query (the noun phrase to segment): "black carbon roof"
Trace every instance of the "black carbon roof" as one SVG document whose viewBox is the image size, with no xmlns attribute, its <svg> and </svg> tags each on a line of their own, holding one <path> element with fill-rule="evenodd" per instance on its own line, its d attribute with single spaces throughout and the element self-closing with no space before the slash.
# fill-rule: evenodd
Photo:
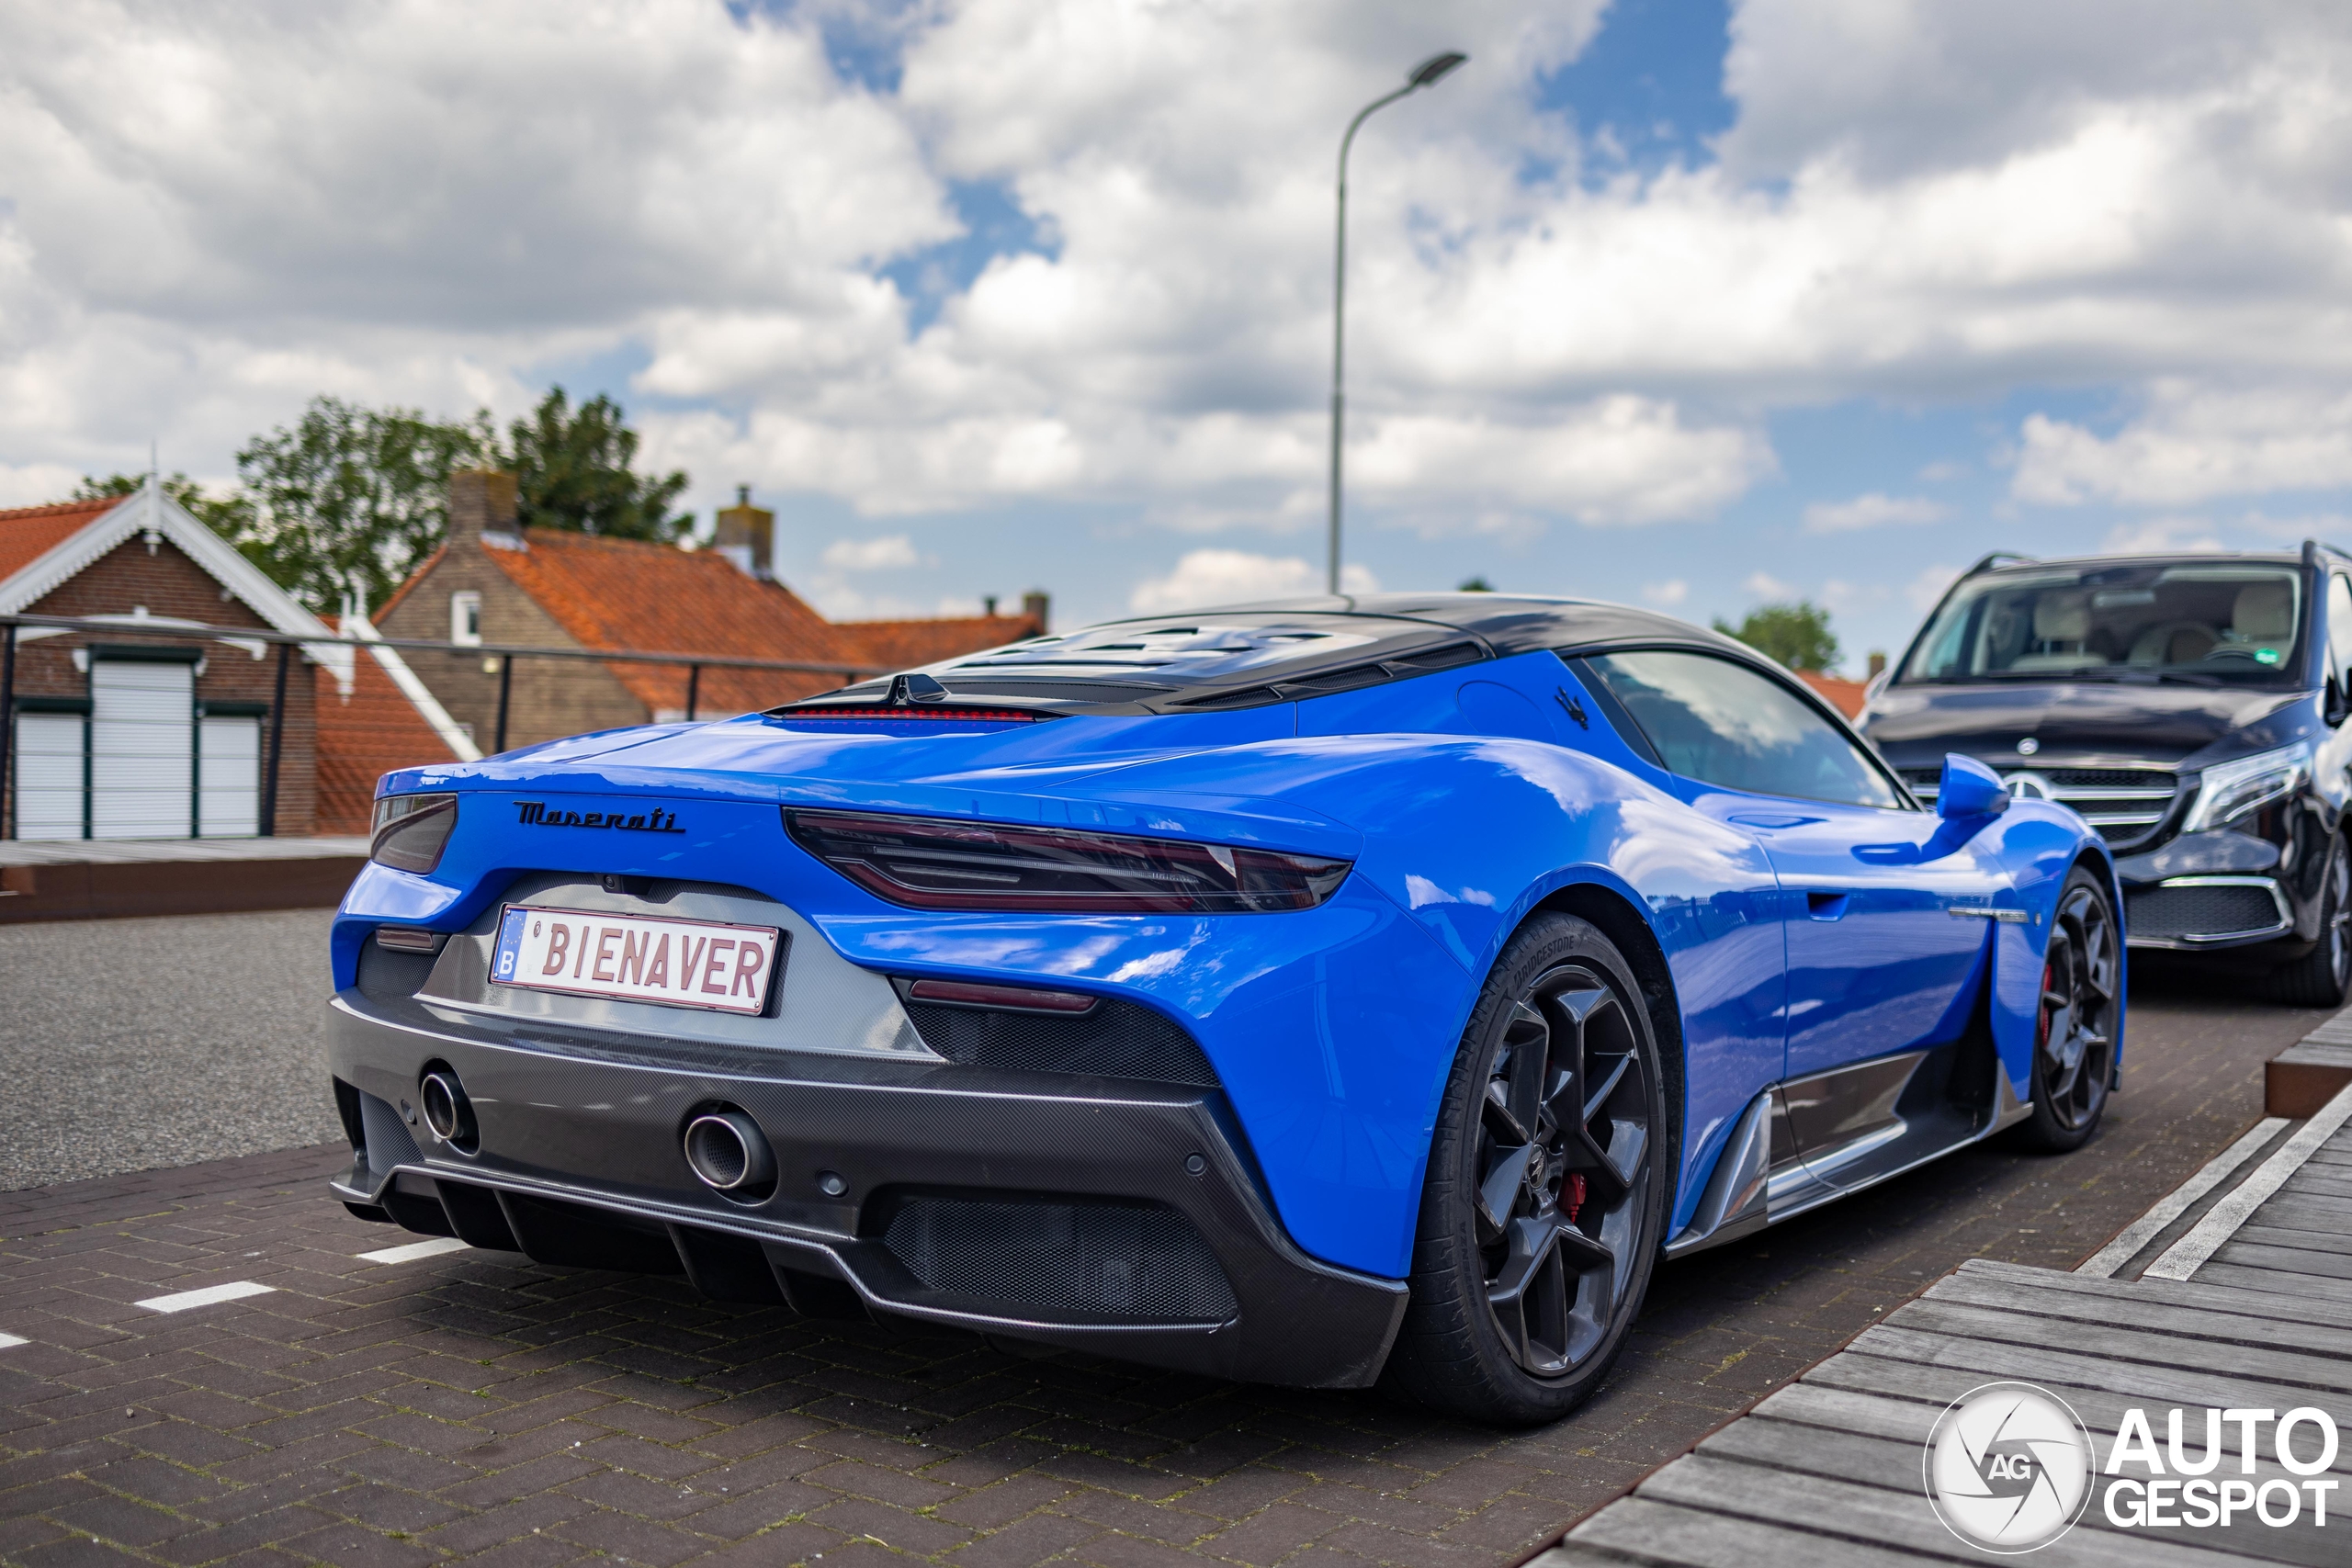
<svg viewBox="0 0 2352 1568">
<path fill-rule="evenodd" d="M 1601 602 L 1473 592 L 1303 597 L 1108 622 L 935 663 L 923 669 L 956 700 L 986 699 L 1055 711 L 1184 712 L 1254 706 L 1374 685 L 1422 673 L 1545 649 L 1565 651 L 1639 643 L 1702 647 L 1753 659 L 1753 653 L 1733 640 L 1671 616 Z M 776 711 L 795 717 L 820 716 L 826 707 L 888 701 L 894 683 L 885 679 L 865 682 Z"/>
</svg>

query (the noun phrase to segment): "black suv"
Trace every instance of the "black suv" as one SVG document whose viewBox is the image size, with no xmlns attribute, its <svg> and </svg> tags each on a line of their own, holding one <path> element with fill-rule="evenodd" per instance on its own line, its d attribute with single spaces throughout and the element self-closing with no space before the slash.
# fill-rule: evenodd
<svg viewBox="0 0 2352 1568">
<path fill-rule="evenodd" d="M 2113 847 L 2125 894 L 2127 941 L 2134 951 L 2222 954 L 2229 964 L 2265 971 L 2279 1001 L 2338 1007 L 2352 970 L 2344 814 L 2352 754 L 2346 671 L 2352 667 L 2352 555 L 2311 541 L 2297 555 L 2234 554 L 2040 561 L 2007 555 L 1988 556 L 1949 590 L 1899 663 L 1871 690 L 1860 725 L 1918 796 L 1932 802 L 1944 754 L 1956 750 L 1995 767 L 2018 793 L 2051 797 L 2077 810 Z"/>
</svg>

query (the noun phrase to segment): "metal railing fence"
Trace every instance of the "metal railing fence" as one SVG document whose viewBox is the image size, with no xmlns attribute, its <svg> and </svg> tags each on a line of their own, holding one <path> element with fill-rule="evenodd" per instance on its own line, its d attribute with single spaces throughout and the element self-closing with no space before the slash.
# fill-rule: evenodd
<svg viewBox="0 0 2352 1568">
<path fill-rule="evenodd" d="M 863 675 L 887 673 L 879 665 L 749 658 L 688 651 L 566 648 L 485 642 L 473 643 L 374 637 L 318 637 L 240 626 L 222 626 L 135 616 L 62 616 L 0 614 L 0 840 L 17 836 L 16 790 L 12 787 L 18 699 L 17 688 L 20 631 L 77 632 L 93 638 L 144 637 L 175 642 L 214 641 L 276 647 L 260 791 L 259 836 L 275 836 L 289 669 L 295 649 L 343 649 L 356 654 L 373 645 L 407 652 L 438 653 L 497 661 L 498 684 L 491 755 L 506 750 L 515 664 L 526 660 L 610 664 L 621 662 L 685 669 L 684 715 L 690 722 L 696 716 L 705 669 L 841 677 L 846 682 Z"/>
</svg>

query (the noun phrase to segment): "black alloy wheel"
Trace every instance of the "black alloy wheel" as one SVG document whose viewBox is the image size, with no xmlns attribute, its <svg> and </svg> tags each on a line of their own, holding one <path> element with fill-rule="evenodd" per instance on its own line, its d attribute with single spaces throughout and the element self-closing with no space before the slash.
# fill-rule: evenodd
<svg viewBox="0 0 2352 1568">
<path fill-rule="evenodd" d="M 2269 976 L 2269 999 L 2293 1006 L 2334 1009 L 2342 1007 L 2352 990 L 2352 931 L 2346 929 L 2352 919 L 2352 858 L 2340 838 L 2330 845 L 2330 858 L 2324 874 L 2319 941 L 2310 953 L 2276 968 Z"/>
<path fill-rule="evenodd" d="M 1423 1402 L 1490 1421 L 1554 1420 L 1590 1393 L 1621 1348 L 1658 1251 L 1664 1217 L 1664 1105 L 1657 1051 L 1629 970 L 1596 928 L 1567 916 L 1545 915 L 1530 923 L 1507 949 L 1466 1032 L 1432 1152 L 1407 1320 L 1389 1366 L 1390 1384 Z"/>
<path fill-rule="evenodd" d="M 2046 945 L 2037 1014 L 2031 1082 L 2032 1117 L 2023 1127 L 2026 1142 L 2055 1153 L 2077 1148 L 2092 1135 L 2104 1111 L 2113 1074 L 2122 1004 L 2122 944 L 2109 897 L 2091 874 L 2077 867 L 2061 891 Z"/>
</svg>

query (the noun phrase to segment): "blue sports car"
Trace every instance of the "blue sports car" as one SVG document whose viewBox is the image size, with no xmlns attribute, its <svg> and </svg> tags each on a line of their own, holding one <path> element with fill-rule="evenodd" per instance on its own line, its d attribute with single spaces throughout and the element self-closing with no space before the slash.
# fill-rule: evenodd
<svg viewBox="0 0 2352 1568">
<path fill-rule="evenodd" d="M 1293 601 L 1114 623 L 997 649 L 732 719 L 594 734 L 383 780 L 372 854 L 335 919 L 330 1065 L 354 1162 L 334 1190 L 358 1215 L 560 1264 L 682 1274 L 713 1298 L 931 1321 L 1237 1379 L 1394 1391 L 1478 1418 L 1552 1419 L 1593 1390 L 1623 1344 L 1657 1262 L 1740 1236 L 2001 1131 L 2063 1151 L 2093 1134 L 2121 1062 L 2124 994 L 2115 874 L 2102 840 L 2064 807 L 2010 797 L 1989 769 L 1950 758 L 1932 813 L 1804 685 L 1741 645 L 1668 618 L 1603 604 L 1476 593 Z"/>
</svg>

